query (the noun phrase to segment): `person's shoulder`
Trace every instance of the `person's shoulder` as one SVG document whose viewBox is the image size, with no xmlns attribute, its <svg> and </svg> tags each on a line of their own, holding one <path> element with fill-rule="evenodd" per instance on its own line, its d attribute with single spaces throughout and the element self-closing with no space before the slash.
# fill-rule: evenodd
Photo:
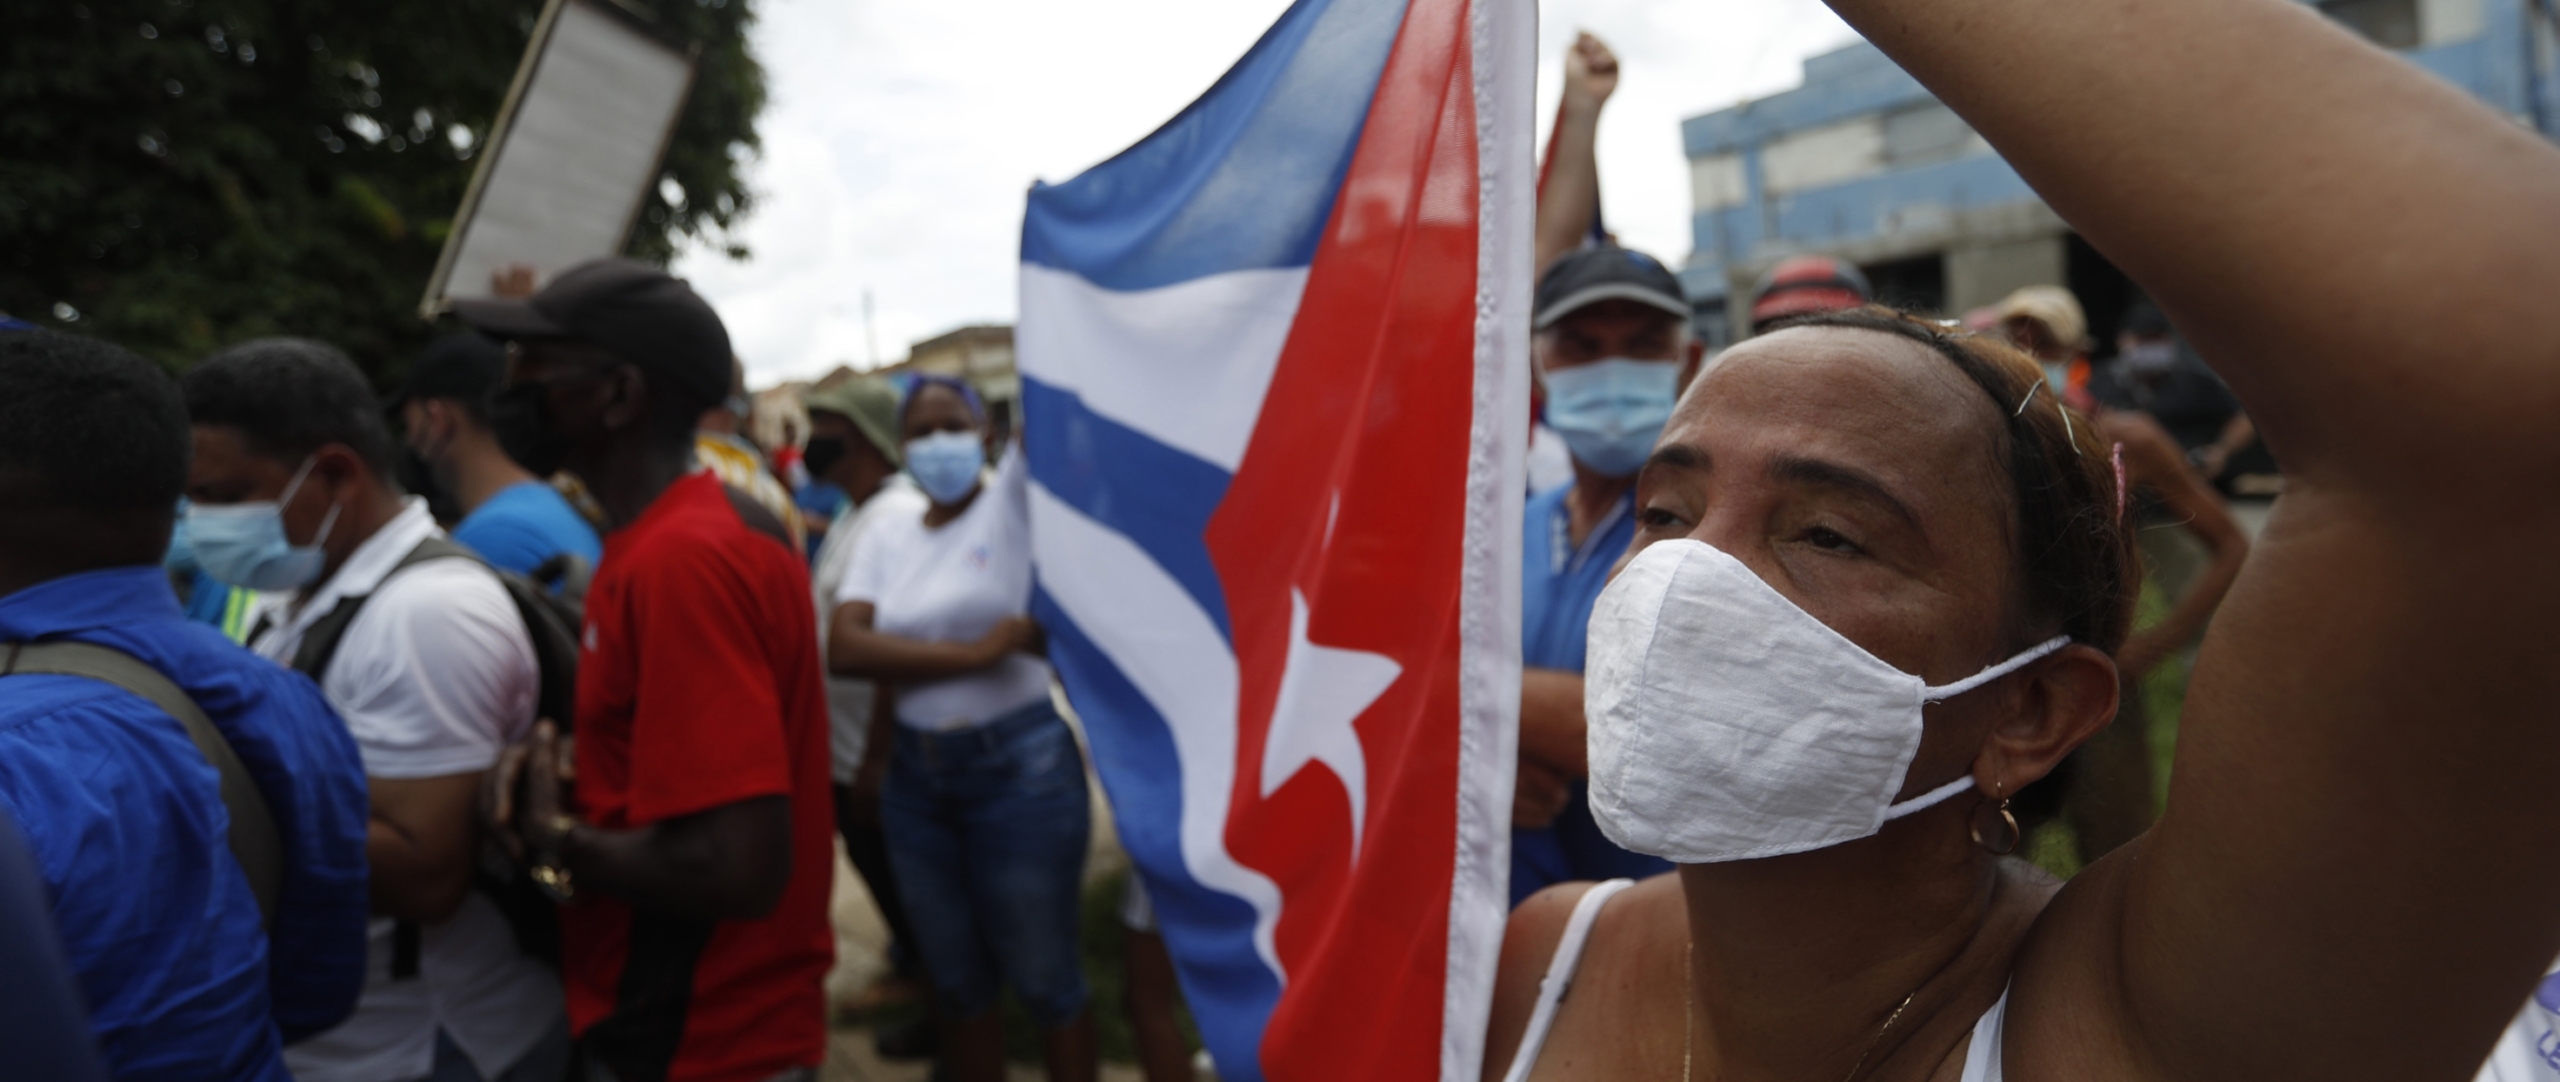
<svg viewBox="0 0 2560 1082">
<path fill-rule="evenodd" d="M 219 720 L 229 715 L 248 727 L 281 726 L 286 719 L 325 718 L 327 729 L 343 731 L 317 685 L 303 674 L 241 646 L 210 626 L 174 617 L 131 623 L 91 640 L 133 656 L 168 678 Z M 261 603 L 282 603 L 283 594 L 261 595 Z"/>
<path fill-rule="evenodd" d="M 1507 924 L 1502 952 L 1507 972 L 1516 957 L 1537 962 L 1537 971 L 1543 973 L 1546 960 L 1552 957 L 1574 912 L 1585 895 L 1601 884 L 1591 881 L 1575 881 L 1552 885 L 1538 891 L 1512 911 Z"/>
<path fill-rule="evenodd" d="M 559 491 L 536 480 L 505 488 L 457 524 L 452 533 L 453 538 L 496 560 L 488 548 L 500 546 L 541 550 L 541 560 L 564 550 L 592 558 L 600 546 L 594 530 Z"/>
<path fill-rule="evenodd" d="M 138 695 L 96 680 L 77 676 L 42 673 L 21 673 L 8 676 L 0 695 L 0 740 L 51 743 L 53 738 L 43 731 L 60 720 L 92 717 L 101 712 L 112 714 L 154 711 L 147 701 Z M 76 731 L 83 727 L 75 723 L 70 728 Z"/>
<path fill-rule="evenodd" d="M 397 571 L 378 586 L 353 625 L 347 627 L 348 642 L 398 633 L 418 649 L 477 646 L 483 651 L 495 643 L 525 635 L 524 623 L 496 570 L 478 560 L 454 557 L 425 560 Z"/>
<path fill-rule="evenodd" d="M 931 507 L 931 500 L 919 490 L 907 486 L 883 491 L 862 509 L 857 530 L 857 544 L 875 536 L 894 537 L 922 533 L 923 519 Z"/>
<path fill-rule="evenodd" d="M 1537 523 L 1555 514 L 1574 487 L 1574 482 L 1569 480 L 1545 490 L 1531 494 L 1524 503 L 1525 518 L 1532 523 Z"/>
<path fill-rule="evenodd" d="M 390 574 L 375 590 L 367 610 L 379 608 L 433 610 L 506 598 L 498 570 L 480 560 L 454 556 L 423 560 Z"/>
<path fill-rule="evenodd" d="M 652 508 L 650 520 L 632 527 L 641 535 L 621 540 L 598 574 L 631 584 L 714 583 L 734 572 L 756 582 L 801 565 L 787 541 L 747 520 L 748 509 L 760 509 L 752 499 L 733 498 L 731 488 L 712 475 L 695 474 L 660 498 L 681 501 L 662 509 Z"/>
<path fill-rule="evenodd" d="M 1585 967 L 1606 957 L 1651 951 L 1663 922 L 1681 923 L 1682 889 L 1676 874 L 1664 873 L 1615 888 L 1596 913 L 1585 942 L 1583 962 Z M 1576 910 L 1593 891 L 1609 885 L 1603 882 L 1582 881 L 1557 884 L 1539 891 L 1512 912 L 1502 952 L 1505 971 L 1517 964 L 1534 963 L 1534 972 L 1541 977 L 1555 955 Z"/>
<path fill-rule="evenodd" d="M 921 489 L 911 484 L 893 483 L 884 486 L 874 497 L 880 516 L 892 518 L 902 516 L 913 517 L 920 522 L 921 516 L 931 507 L 931 500 Z M 870 513 L 872 506 L 867 504 L 863 510 Z"/>
</svg>

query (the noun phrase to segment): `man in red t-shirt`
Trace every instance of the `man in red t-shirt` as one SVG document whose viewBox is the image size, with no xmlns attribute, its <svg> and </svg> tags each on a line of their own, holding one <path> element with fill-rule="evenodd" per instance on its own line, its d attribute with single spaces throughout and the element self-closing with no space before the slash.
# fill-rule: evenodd
<svg viewBox="0 0 2560 1082">
<path fill-rule="evenodd" d="M 828 722 L 807 572 L 769 512 L 690 466 L 695 419 L 727 394 L 732 354 L 720 319 L 683 282 L 642 264 L 610 259 L 574 267 L 528 300 L 459 302 L 463 319 L 510 344 L 508 380 L 491 418 L 507 451 L 537 475 L 575 471 L 609 518 L 603 557 L 586 598 L 576 699 L 574 771 L 564 770 L 559 735 L 547 722 L 493 772 L 485 803 L 493 831 L 568 900 L 562 910 L 564 976 L 585 1082 L 812 1080 L 826 1043 L 822 981 L 833 959 L 827 907 L 832 868 Z"/>
</svg>

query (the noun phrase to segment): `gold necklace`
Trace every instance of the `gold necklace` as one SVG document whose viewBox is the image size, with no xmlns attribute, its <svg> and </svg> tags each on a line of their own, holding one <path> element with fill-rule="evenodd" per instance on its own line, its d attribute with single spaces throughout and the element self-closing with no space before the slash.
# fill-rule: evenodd
<svg viewBox="0 0 2560 1082">
<path fill-rule="evenodd" d="M 1694 1003 L 1693 958 L 1684 953 L 1684 1033 L 1682 1082 L 1691 1082 L 1693 1069 L 1694 1031 Z M 1919 988 L 1915 988 L 1892 1011 L 1853 1065 L 1844 1082 L 1855 1079 L 1858 1070 L 1893 1025 L 1916 998 Z"/>
</svg>

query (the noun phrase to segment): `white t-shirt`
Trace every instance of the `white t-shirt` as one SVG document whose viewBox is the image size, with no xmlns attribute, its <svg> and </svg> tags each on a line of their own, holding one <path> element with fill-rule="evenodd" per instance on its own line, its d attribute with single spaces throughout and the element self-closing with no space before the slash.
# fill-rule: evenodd
<svg viewBox="0 0 2560 1082">
<path fill-rule="evenodd" d="M 982 638 L 1004 617 L 1026 615 L 1031 585 L 1027 473 L 1021 452 L 1012 450 L 965 512 L 936 529 L 925 528 L 922 513 L 879 517 L 857 539 L 837 602 L 869 602 L 875 606 L 874 628 L 882 633 L 921 641 L 970 642 Z M 1052 672 L 1043 659 L 1016 651 L 992 668 L 929 683 L 901 686 L 896 699 L 898 722 L 916 730 L 942 732 L 973 727 L 1047 697 Z"/>
<path fill-rule="evenodd" d="M 308 628 L 348 596 L 372 593 L 322 675 L 321 690 L 350 728 L 370 779 L 431 778 L 484 770 L 532 724 L 540 676 L 528 632 L 496 576 L 475 562 L 458 559 L 426 561 L 384 581 L 396 564 L 436 529 L 422 500 L 411 499 L 404 511 L 357 549 L 337 573 L 297 608 L 291 592 L 267 593 L 251 618 L 253 650 L 289 665 Z M 354 1014 L 341 1025 L 286 1048 L 286 1065 L 298 1082 L 410 1082 L 432 1071 L 436 1030 L 445 1029 L 485 1076 L 493 1077 L 519 1061 L 563 1014 L 557 974 L 521 952 L 502 914 L 484 894 L 473 891 L 453 918 L 421 930 L 418 976 L 395 981 L 391 975 L 394 920 L 378 915 L 369 922 L 366 982 Z"/>
<path fill-rule="evenodd" d="M 819 625 L 819 655 L 825 656 L 837 600 L 857 537 L 873 524 L 885 518 L 921 518 L 931 503 L 904 473 L 894 475 L 866 503 L 842 510 L 828 531 L 813 566 L 812 584 Z M 852 783 L 864 756 L 876 698 L 876 684 L 867 678 L 829 675 L 825 688 L 830 706 L 832 780 L 839 785 Z"/>
</svg>

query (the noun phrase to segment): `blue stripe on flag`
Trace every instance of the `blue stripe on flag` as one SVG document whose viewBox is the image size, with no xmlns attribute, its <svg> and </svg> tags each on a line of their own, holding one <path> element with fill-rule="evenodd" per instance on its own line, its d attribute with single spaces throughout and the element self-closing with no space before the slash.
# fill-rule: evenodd
<svg viewBox="0 0 2560 1082">
<path fill-rule="evenodd" d="M 1201 98 L 1129 150 L 1063 184 L 1034 186 L 1024 225 L 1023 261 L 1076 272 L 1097 285 L 1121 291 L 1154 288 L 1219 272 L 1308 265 L 1361 132 L 1407 0 L 1298 0 L 1271 30 Z"/>
<path fill-rule="evenodd" d="M 1080 397 L 1032 378 L 1022 380 L 1025 449 L 1033 478 L 1061 501 L 1134 543 L 1169 574 L 1214 621 L 1231 648 L 1232 639 L 1222 587 L 1206 545 L 1205 532 L 1232 479 L 1228 473 L 1196 457 L 1174 449 L 1086 408 Z"/>
<path fill-rule="evenodd" d="M 1246 901 L 1209 888 L 1190 877 L 1181 849 L 1181 767 L 1168 723 L 1044 589 L 1035 588 L 1030 609 L 1047 634 L 1049 659 L 1076 694 L 1075 702 L 1099 774 L 1110 797 L 1116 831 L 1124 848 L 1149 872 L 1149 899 L 1179 966 L 1188 1006 L 1225 1082 L 1260 1082 L 1259 1043 L 1281 991 L 1280 982 L 1259 956 L 1254 944 L 1255 912 Z"/>
</svg>

